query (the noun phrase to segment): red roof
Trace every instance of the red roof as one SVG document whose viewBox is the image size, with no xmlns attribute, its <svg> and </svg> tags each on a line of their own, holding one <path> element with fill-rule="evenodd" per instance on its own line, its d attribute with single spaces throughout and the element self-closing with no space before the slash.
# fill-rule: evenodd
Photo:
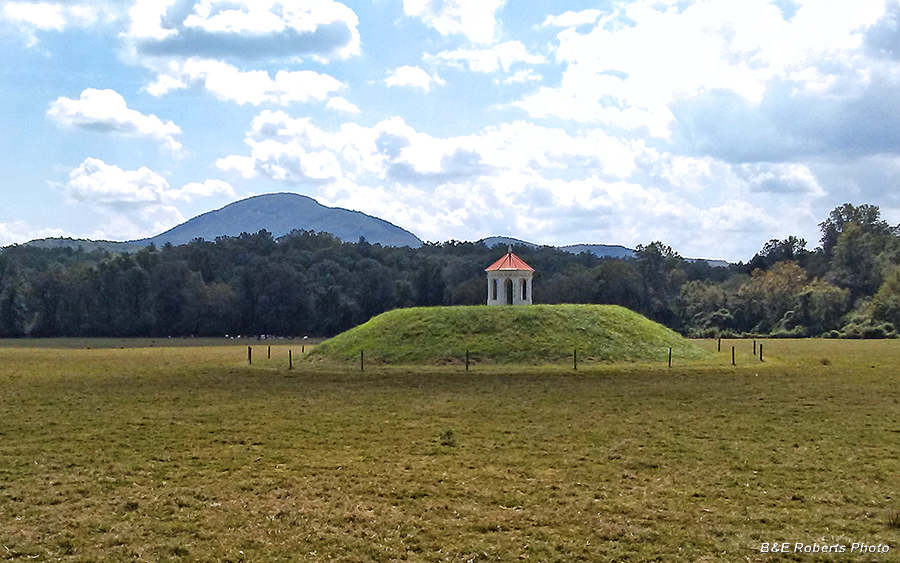
<svg viewBox="0 0 900 563">
<path fill-rule="evenodd" d="M 485 271 L 509 270 L 517 270 L 534 271 L 534 269 L 510 251 L 502 257 L 486 269 Z"/>
</svg>

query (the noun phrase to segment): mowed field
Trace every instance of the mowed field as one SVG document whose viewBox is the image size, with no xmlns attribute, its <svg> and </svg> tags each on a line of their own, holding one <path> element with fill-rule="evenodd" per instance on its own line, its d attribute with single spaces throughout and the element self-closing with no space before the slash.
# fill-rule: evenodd
<svg viewBox="0 0 900 563">
<path fill-rule="evenodd" d="M 457 366 L 415 368 L 295 363 L 295 370 L 287 371 L 288 348 L 299 356 L 300 343 L 275 345 L 268 361 L 265 344 L 254 344 L 254 365 L 247 366 L 247 347 L 195 341 L 74 341 L 0 341 L 0 560 L 94 561 L 900 561 L 900 341 L 765 340 L 765 363 L 752 356 L 751 341 L 723 341 L 721 354 L 694 363 L 599 365 L 533 367 Z M 845 547 L 844 554 L 793 552 L 796 544 Z M 789 542 L 792 554 L 761 553 L 762 544 Z M 860 554 L 853 544 L 890 546 L 890 552 Z M 737 346 L 736 366 L 731 366 L 731 345 Z M 715 340 L 700 345 L 715 351 Z"/>
</svg>

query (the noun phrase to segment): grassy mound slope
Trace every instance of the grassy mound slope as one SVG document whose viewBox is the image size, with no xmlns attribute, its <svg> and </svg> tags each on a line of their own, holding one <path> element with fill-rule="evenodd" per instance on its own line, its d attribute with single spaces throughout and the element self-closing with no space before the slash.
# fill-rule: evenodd
<svg viewBox="0 0 900 563">
<path fill-rule="evenodd" d="M 358 361 L 361 349 L 365 352 L 366 362 L 397 364 L 442 364 L 462 361 L 468 349 L 471 361 L 493 363 L 552 363 L 571 358 L 573 350 L 578 349 L 579 361 L 665 361 L 670 346 L 676 358 L 699 358 L 707 353 L 669 329 L 625 308 L 608 305 L 534 305 L 507 307 L 471 306 L 398 309 L 380 315 L 363 324 L 324 342 L 310 354 L 310 359 Z"/>
</svg>

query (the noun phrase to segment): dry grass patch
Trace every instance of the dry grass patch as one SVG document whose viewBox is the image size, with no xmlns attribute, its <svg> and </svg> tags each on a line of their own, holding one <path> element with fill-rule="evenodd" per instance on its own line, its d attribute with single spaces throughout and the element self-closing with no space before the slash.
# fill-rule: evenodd
<svg viewBox="0 0 900 563">
<path fill-rule="evenodd" d="M 730 366 L 730 350 L 694 365 L 595 366 L 591 369 L 481 367 L 467 374 L 458 367 L 356 371 L 307 366 L 289 373 L 279 360 L 246 366 L 246 348 L 225 347 L 79 350 L 0 347 L 0 559 L 83 561 L 470 561 L 769 561 L 773 556 L 758 553 L 761 542 L 864 542 L 900 545 L 896 440 L 900 432 L 900 342 L 766 341 L 767 361 L 756 362 L 742 341 L 737 367 Z M 815 560 L 847 560 L 826 554 Z"/>
</svg>

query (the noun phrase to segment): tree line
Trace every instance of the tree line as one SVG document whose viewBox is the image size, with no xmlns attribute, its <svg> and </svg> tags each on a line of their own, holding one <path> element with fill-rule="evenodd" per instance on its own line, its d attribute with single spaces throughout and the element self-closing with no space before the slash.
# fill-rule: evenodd
<svg viewBox="0 0 900 563">
<path fill-rule="evenodd" d="M 15 244 L 0 251 L 0 337 L 111 336 L 334 335 L 395 307 L 484 304 L 486 297 L 485 269 L 506 249 L 477 243 L 453 241 L 414 248 L 383 247 L 363 240 L 348 244 L 328 234 L 297 231 L 276 239 L 267 231 L 177 246 L 149 247 L 133 253 L 88 252 L 69 248 L 47 249 Z M 900 230 L 882 220 L 877 206 L 845 204 L 833 210 L 821 226 L 821 244 L 812 251 L 798 237 L 769 241 L 749 262 L 716 268 L 703 261 L 688 261 L 660 241 L 638 246 L 632 258 L 599 258 L 589 253 L 573 254 L 550 247 L 515 246 L 514 251 L 536 269 L 533 300 L 537 303 L 602 303 L 623 305 L 690 336 L 741 335 L 859 337 L 895 337 L 900 323 Z"/>
</svg>

